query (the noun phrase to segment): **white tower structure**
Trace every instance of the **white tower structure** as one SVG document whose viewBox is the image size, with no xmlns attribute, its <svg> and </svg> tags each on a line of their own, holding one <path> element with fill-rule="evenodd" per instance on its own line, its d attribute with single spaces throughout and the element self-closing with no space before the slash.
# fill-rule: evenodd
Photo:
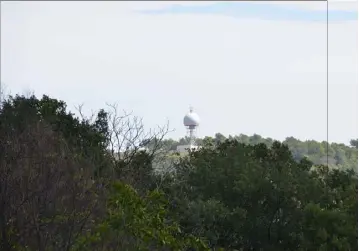
<svg viewBox="0 0 359 251">
<path fill-rule="evenodd" d="M 190 145 L 195 145 L 196 134 L 196 130 L 199 125 L 200 121 L 199 116 L 194 112 L 192 106 L 190 109 L 190 112 L 186 114 L 183 120 L 183 123 L 187 130 L 187 136 L 189 137 L 190 141 Z"/>
<path fill-rule="evenodd" d="M 181 145 L 177 147 L 177 151 L 182 152 L 186 152 L 190 149 L 191 150 L 195 150 L 199 147 L 196 145 L 195 139 L 196 141 L 196 130 L 199 125 L 200 121 L 200 119 L 198 115 L 194 112 L 192 107 L 191 106 L 189 113 L 188 113 L 184 116 L 183 123 L 187 130 L 187 135 L 189 138 L 189 145 Z"/>
</svg>

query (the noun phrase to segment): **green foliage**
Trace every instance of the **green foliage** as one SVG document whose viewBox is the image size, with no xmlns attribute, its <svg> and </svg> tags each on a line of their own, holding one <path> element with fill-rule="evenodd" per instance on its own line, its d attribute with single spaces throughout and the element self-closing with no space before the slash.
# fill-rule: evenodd
<svg viewBox="0 0 359 251">
<path fill-rule="evenodd" d="M 113 185 L 107 206 L 107 217 L 89 234 L 80 238 L 77 245 L 73 250 L 88 250 L 91 246 L 91 250 L 164 250 L 164 248 L 170 248 L 170 250 L 185 250 L 190 247 L 196 250 L 207 250 L 206 246 L 200 239 L 189 236 L 185 236 L 181 233 L 180 226 L 175 222 L 167 218 L 167 203 L 162 194 L 157 190 L 150 192 L 143 198 L 139 197 L 135 190 L 131 186 L 118 182 Z"/>
<path fill-rule="evenodd" d="M 94 123 L 84 119 L 80 120 L 71 113 L 66 111 L 66 106 L 65 102 L 56 100 L 44 95 L 42 99 L 38 99 L 34 96 L 27 98 L 23 96 L 16 95 L 15 97 L 10 97 L 4 101 L 1 110 L 1 129 L 4 134 L 15 130 L 20 133 L 26 129 L 27 125 L 41 121 L 46 123 L 52 130 L 62 136 L 70 149 L 85 158 L 89 158 L 96 163 L 97 169 L 92 171 L 99 177 L 101 172 L 109 162 L 106 158 L 106 149 L 108 142 L 108 130 L 107 115 L 104 110 L 100 110 Z"/>
<path fill-rule="evenodd" d="M 334 170 L 330 171 L 324 167 L 319 167 L 311 172 L 312 163 L 305 159 L 298 161 L 294 160 L 288 146 L 276 141 L 269 149 L 265 144 L 251 145 L 242 144 L 235 141 L 227 141 L 214 148 L 204 148 L 197 152 L 192 153 L 178 164 L 178 175 L 172 188 L 168 191 L 169 196 L 177 198 L 176 206 L 172 209 L 187 232 L 206 237 L 210 241 L 211 247 L 219 247 L 249 250 L 326 250 L 334 248 L 338 250 L 354 250 L 356 246 L 355 241 L 357 222 L 357 215 L 354 211 L 357 192 L 356 187 L 357 179 L 354 172 Z M 318 234 L 322 239 L 315 238 Z"/>
<path fill-rule="evenodd" d="M 350 140 L 350 145 L 355 148 L 358 149 L 358 139 L 354 139 Z"/>
<path fill-rule="evenodd" d="M 111 148 L 113 137 L 125 129 L 112 130 L 110 122 L 117 121 L 104 110 L 100 110 L 94 120 L 80 119 L 67 111 L 65 102 L 44 96 L 40 99 L 33 97 L 15 96 L 5 100 L 0 110 L 0 238 L 0 250 L 58 251 L 103 250 L 264 250 L 268 251 L 291 250 L 309 251 L 324 250 L 350 251 L 357 250 L 358 201 L 357 196 L 357 140 L 352 140 L 349 145 L 311 141 L 303 142 L 290 136 L 282 143 L 256 134 L 252 136 L 242 135 L 226 137 L 219 133 L 211 137 L 196 140 L 203 148 L 185 155 L 170 153 L 167 159 L 160 159 L 153 150 L 160 146 L 163 150 L 174 151 L 179 144 L 188 144 L 188 137 L 177 141 L 160 137 L 147 137 L 143 140 L 135 138 L 141 147 L 146 147 L 149 151 L 130 151 L 118 153 L 116 159 Z M 154 172 L 154 162 L 173 167 L 170 172 Z"/>
</svg>

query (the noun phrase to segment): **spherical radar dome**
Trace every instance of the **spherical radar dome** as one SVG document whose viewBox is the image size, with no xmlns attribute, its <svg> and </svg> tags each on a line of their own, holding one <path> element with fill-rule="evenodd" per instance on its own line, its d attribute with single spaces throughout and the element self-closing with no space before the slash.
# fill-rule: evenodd
<svg viewBox="0 0 359 251">
<path fill-rule="evenodd" d="M 200 119 L 198 115 L 191 109 L 189 113 L 186 114 L 183 120 L 183 124 L 186 126 L 198 126 L 200 122 Z"/>
</svg>

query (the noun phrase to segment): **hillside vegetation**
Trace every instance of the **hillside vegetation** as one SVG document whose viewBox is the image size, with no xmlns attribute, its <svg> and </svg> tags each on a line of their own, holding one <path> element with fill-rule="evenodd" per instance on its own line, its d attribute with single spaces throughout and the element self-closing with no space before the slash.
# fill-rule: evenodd
<svg viewBox="0 0 359 251">
<path fill-rule="evenodd" d="M 330 167 L 326 166 L 326 142 L 302 142 L 290 137 L 284 142 L 261 138 L 258 134 L 250 137 L 243 135 L 226 138 L 219 133 L 213 138 L 200 139 L 201 150 L 177 157 L 171 165 L 173 172 L 154 173 L 154 165 L 168 165 L 168 150 L 175 148 L 180 142 L 164 139 L 168 132 L 168 126 L 159 127 L 155 130 L 146 130 L 140 119 L 132 114 L 119 114 L 116 105 L 98 111 L 92 118 L 78 117 L 67 111 L 65 102 L 45 96 L 41 98 L 17 96 L 4 99 L 0 112 L 0 250 L 55 251 L 106 250 L 121 251 L 154 250 L 213 250 L 314 251 L 323 250 L 352 251 L 357 250 L 357 173 L 357 141 L 353 140 L 350 146 L 331 144 L 329 150 Z M 143 146 L 149 150 L 142 151 Z"/>
<path fill-rule="evenodd" d="M 303 158 L 306 158 L 317 165 L 327 165 L 331 168 L 350 169 L 357 171 L 358 163 L 358 140 L 354 139 L 349 142 L 349 145 L 333 143 L 329 144 L 326 141 L 318 142 L 314 140 L 301 141 L 293 137 L 287 137 L 282 143 L 288 146 L 295 160 L 299 161 Z M 228 140 L 235 140 L 241 143 L 252 145 L 263 143 L 269 147 L 273 144 L 274 140 L 270 138 L 264 138 L 256 134 L 249 136 L 242 134 L 235 136 L 226 137 L 218 132 L 214 137 L 197 138 L 196 143 L 200 146 L 215 146 Z M 172 151 L 175 151 L 178 145 L 184 145 L 189 143 L 189 138 L 181 138 L 180 140 L 166 139 L 162 141 L 162 148 Z"/>
</svg>

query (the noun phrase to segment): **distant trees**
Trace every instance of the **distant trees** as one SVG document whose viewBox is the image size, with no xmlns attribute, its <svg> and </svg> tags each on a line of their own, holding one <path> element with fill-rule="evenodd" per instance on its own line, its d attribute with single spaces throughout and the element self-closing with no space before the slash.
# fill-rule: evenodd
<svg viewBox="0 0 359 251">
<path fill-rule="evenodd" d="M 216 133 L 215 135 L 215 139 L 214 139 L 216 144 L 219 144 L 225 141 L 226 139 L 226 138 L 223 134 L 219 133 Z"/>
<path fill-rule="evenodd" d="M 307 158 L 315 164 L 329 165 L 329 167 L 334 168 L 352 169 L 357 171 L 357 157 L 358 155 L 357 140 L 350 140 L 350 147 L 342 144 L 333 143 L 329 144 L 326 142 L 318 142 L 313 140 L 301 141 L 292 137 L 288 137 L 282 142 L 290 147 L 289 148 L 295 160 L 298 161 L 305 157 Z M 250 136 L 242 134 L 234 136 L 230 135 L 227 139 L 223 134 L 218 133 L 213 137 L 198 138 L 196 141 L 197 144 L 203 146 L 208 145 L 212 145 L 214 146 L 223 143 L 226 139 L 235 140 L 241 143 L 252 145 L 263 143 L 268 146 L 273 145 L 274 140 L 270 138 L 264 138 L 256 134 Z M 178 145 L 184 144 L 187 142 L 185 138 L 183 138 L 178 141 L 172 140 L 167 140 L 172 143 L 167 145 L 167 149 L 175 150 Z"/>
<path fill-rule="evenodd" d="M 356 148 L 357 150 L 358 148 L 358 139 L 352 139 L 351 141 L 350 139 L 350 144 L 351 146 Z"/>
</svg>

